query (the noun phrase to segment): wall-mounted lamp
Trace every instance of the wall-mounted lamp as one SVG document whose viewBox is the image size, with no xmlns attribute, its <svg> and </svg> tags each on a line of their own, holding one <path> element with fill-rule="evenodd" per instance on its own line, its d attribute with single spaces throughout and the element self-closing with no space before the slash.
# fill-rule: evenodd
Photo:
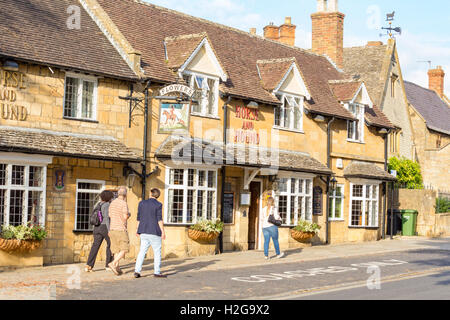
<svg viewBox="0 0 450 320">
<path fill-rule="evenodd" d="M 321 116 L 322 115 L 318 115 L 314 117 L 314 120 L 317 122 L 325 122 L 325 117 Z"/>
<path fill-rule="evenodd" d="M 337 189 L 337 184 L 338 182 L 334 176 L 330 182 L 330 187 L 331 191 L 333 191 Z"/>
<path fill-rule="evenodd" d="M 379 131 L 380 134 L 387 134 L 389 131 L 385 128 L 381 129 Z"/>
<path fill-rule="evenodd" d="M 19 67 L 18 63 L 12 60 L 6 60 L 3 64 L 3 69 L 8 71 L 15 72 L 19 71 Z"/>
</svg>

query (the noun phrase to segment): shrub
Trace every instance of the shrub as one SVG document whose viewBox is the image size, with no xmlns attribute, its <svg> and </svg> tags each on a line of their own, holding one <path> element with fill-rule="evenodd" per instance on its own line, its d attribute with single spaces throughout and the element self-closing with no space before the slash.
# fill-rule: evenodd
<svg viewBox="0 0 450 320">
<path fill-rule="evenodd" d="M 416 162 L 403 158 L 399 159 L 399 158 L 394 157 L 389 160 L 389 167 L 388 165 L 389 170 L 393 170 L 397 171 L 397 183 L 402 186 L 404 186 L 408 189 L 423 189 L 423 182 L 420 165 Z"/>
<path fill-rule="evenodd" d="M 319 224 L 307 222 L 309 221 L 300 220 L 298 223 L 298 224 L 295 228 L 294 226 L 294 230 L 301 232 L 310 233 L 315 233 L 317 234 L 321 228 L 321 226 L 317 225 Z"/>
<path fill-rule="evenodd" d="M 22 225 L 18 226 L 4 226 L 0 235 L 1 238 L 8 240 L 14 239 L 19 240 L 32 240 L 41 241 L 47 237 L 47 233 L 44 228 L 39 225 L 27 226 Z"/>
<path fill-rule="evenodd" d="M 223 231 L 224 223 L 219 220 L 214 221 L 206 220 L 202 220 L 197 223 L 190 228 L 193 230 L 200 231 L 208 233 L 219 233 Z"/>
<path fill-rule="evenodd" d="M 449 199 L 441 197 L 436 199 L 436 213 L 449 213 L 450 211 L 450 199 Z"/>
</svg>

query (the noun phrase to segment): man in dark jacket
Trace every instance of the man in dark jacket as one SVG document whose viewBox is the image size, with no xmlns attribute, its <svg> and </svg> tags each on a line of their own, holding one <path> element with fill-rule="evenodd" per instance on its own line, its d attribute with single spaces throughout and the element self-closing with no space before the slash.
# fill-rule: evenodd
<svg viewBox="0 0 450 320">
<path fill-rule="evenodd" d="M 161 274 L 160 270 L 161 260 L 161 253 L 162 241 L 166 238 L 163 224 L 162 213 L 162 204 L 157 200 L 160 196 L 160 189 L 152 189 L 150 199 L 139 202 L 137 220 L 138 222 L 137 235 L 140 239 L 140 251 L 136 261 L 134 278 L 140 278 L 143 264 L 150 245 L 152 247 L 154 255 L 154 276 L 160 278 L 166 278 L 166 276 Z"/>
</svg>

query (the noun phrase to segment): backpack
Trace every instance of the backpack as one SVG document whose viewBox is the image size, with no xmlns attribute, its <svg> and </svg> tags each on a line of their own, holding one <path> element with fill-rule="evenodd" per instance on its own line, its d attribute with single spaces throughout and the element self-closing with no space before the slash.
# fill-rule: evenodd
<svg viewBox="0 0 450 320">
<path fill-rule="evenodd" d="M 101 225 L 103 221 L 103 217 L 101 209 L 101 205 L 103 204 L 99 203 L 94 209 L 90 216 L 89 221 L 90 224 L 97 227 Z"/>
</svg>

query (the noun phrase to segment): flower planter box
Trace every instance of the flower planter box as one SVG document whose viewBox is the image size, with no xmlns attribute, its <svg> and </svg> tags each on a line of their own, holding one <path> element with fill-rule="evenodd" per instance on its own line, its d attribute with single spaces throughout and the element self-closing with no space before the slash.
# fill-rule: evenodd
<svg viewBox="0 0 450 320">
<path fill-rule="evenodd" d="M 219 234 L 220 233 L 208 233 L 206 232 L 189 229 L 188 230 L 188 237 L 194 241 L 202 243 L 210 243 L 214 241 L 218 238 Z"/>
<path fill-rule="evenodd" d="M 42 241 L 24 240 L 19 240 L 13 239 L 9 240 L 3 239 L 0 238 L 0 250 L 10 253 L 17 252 L 17 253 L 30 252 L 40 248 Z"/>
<path fill-rule="evenodd" d="M 315 232 L 304 232 L 298 231 L 294 229 L 291 229 L 291 237 L 297 241 L 301 242 L 305 242 L 312 239 L 316 234 Z"/>
</svg>

